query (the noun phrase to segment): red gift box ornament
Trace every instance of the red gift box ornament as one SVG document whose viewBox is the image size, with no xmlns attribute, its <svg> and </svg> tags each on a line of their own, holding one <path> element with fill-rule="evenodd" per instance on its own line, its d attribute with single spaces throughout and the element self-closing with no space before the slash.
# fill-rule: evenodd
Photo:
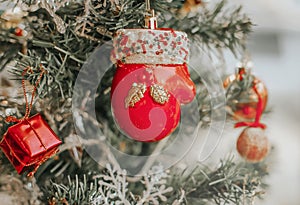
<svg viewBox="0 0 300 205">
<path fill-rule="evenodd" d="M 26 110 L 25 115 L 22 119 L 18 119 L 14 117 L 10 116 L 6 118 L 6 122 L 16 122 L 18 123 L 8 128 L 7 132 L 4 135 L 0 143 L 0 147 L 20 175 L 22 173 L 25 171 L 29 171 L 28 176 L 33 176 L 37 170 L 39 166 L 53 155 L 58 151 L 58 146 L 62 143 L 40 114 L 37 114 L 31 117 L 29 117 L 30 112 L 32 107 L 32 104 L 36 89 L 40 81 L 44 71 L 41 66 L 42 71 L 38 79 L 32 92 L 31 103 L 29 104 L 27 99 L 25 87 L 25 82 L 23 78 L 22 85 L 24 93 L 26 104 Z M 23 77 L 28 71 L 32 72 L 31 68 L 29 67 L 24 70 Z"/>
<path fill-rule="evenodd" d="M 151 15 L 146 17 L 146 29 L 121 29 L 116 32 L 113 42 L 114 47 L 111 58 L 116 65 L 117 69 L 112 82 L 111 91 L 111 99 L 112 111 L 115 121 L 118 126 L 126 135 L 135 140 L 145 142 L 152 142 L 160 140 L 172 133 L 178 125 L 180 118 L 180 105 L 190 103 L 196 95 L 195 86 L 190 77 L 187 64 L 189 51 L 188 47 L 189 43 L 186 33 L 169 29 L 156 29 L 157 22 L 153 9 Z"/>
</svg>

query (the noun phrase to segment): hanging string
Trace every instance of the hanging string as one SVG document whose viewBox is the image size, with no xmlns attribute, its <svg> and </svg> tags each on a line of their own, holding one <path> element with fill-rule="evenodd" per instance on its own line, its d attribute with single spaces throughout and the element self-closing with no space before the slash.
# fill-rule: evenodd
<svg viewBox="0 0 300 205">
<path fill-rule="evenodd" d="M 146 2 L 145 1 L 146 7 L 146 12 L 148 12 L 152 9 L 151 8 L 150 0 L 145 0 Z"/>
<path fill-rule="evenodd" d="M 32 109 L 33 103 L 37 88 L 45 72 L 46 72 L 42 66 L 41 64 L 40 67 L 40 71 L 41 71 L 37 80 L 35 84 L 31 94 L 31 99 L 29 104 L 26 91 L 25 79 L 25 75 L 29 72 L 33 75 L 33 71 L 31 67 L 30 66 L 26 67 L 22 73 L 22 87 L 25 100 L 25 114 L 23 118 L 19 119 L 14 116 L 10 116 L 6 117 L 6 122 L 20 122 L 25 120 L 28 119 L 29 116 Z"/>
<path fill-rule="evenodd" d="M 145 17 L 145 28 L 154 29 L 158 28 L 157 27 L 157 20 L 154 9 L 151 9 L 151 7 L 150 0 L 145 0 L 145 5 L 146 3 L 145 8 L 146 12 Z"/>
</svg>

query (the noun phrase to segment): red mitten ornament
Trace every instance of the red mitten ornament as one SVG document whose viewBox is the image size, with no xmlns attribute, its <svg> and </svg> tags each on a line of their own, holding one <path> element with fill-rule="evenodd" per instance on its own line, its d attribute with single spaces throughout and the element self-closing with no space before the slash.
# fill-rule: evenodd
<svg viewBox="0 0 300 205">
<path fill-rule="evenodd" d="M 38 84 L 42 76 L 43 72 L 42 72 L 38 81 L 33 91 L 30 106 L 28 103 L 26 95 L 25 84 L 24 79 L 22 82 L 25 97 L 26 101 L 26 112 L 24 118 L 20 119 L 16 119 L 15 117 L 7 117 L 6 121 L 11 122 L 16 122 L 18 123 L 8 128 L 7 132 L 4 135 L 0 143 L 0 147 L 15 168 L 19 174 L 23 173 L 25 171 L 30 171 L 28 176 L 32 176 L 36 171 L 40 165 L 58 151 L 58 146 L 62 143 L 60 140 L 49 126 L 43 119 L 40 114 L 38 114 L 32 117 L 29 117 L 30 111 L 32 107 L 32 101 Z M 24 76 L 27 71 L 31 68 L 27 68 L 23 73 Z"/>
<path fill-rule="evenodd" d="M 152 29 L 124 29 L 118 30 L 114 39 L 114 48 L 112 56 L 112 61 L 116 63 L 117 69 L 113 79 L 111 90 L 111 95 L 112 111 L 116 122 L 121 130 L 130 137 L 138 141 L 151 142 L 160 140 L 167 136 L 175 130 L 180 120 L 180 104 L 186 104 L 192 101 L 195 96 L 195 86 L 190 78 L 187 66 L 188 56 L 188 39 L 186 33 L 169 29 L 155 29 L 156 21 L 150 23 Z"/>
</svg>

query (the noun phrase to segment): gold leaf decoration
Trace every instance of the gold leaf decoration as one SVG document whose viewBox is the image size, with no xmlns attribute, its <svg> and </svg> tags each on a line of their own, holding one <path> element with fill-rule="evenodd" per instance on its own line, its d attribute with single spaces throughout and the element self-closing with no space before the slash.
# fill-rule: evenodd
<svg viewBox="0 0 300 205">
<path fill-rule="evenodd" d="M 128 92 L 128 94 L 126 98 L 125 99 L 125 108 L 132 107 L 144 97 L 144 93 L 146 92 L 146 85 L 141 83 L 133 83 L 131 88 Z"/>
<path fill-rule="evenodd" d="M 160 104 L 164 104 L 168 101 L 170 96 L 169 94 L 162 86 L 158 85 L 155 84 L 150 87 L 150 94 L 154 101 Z"/>
</svg>

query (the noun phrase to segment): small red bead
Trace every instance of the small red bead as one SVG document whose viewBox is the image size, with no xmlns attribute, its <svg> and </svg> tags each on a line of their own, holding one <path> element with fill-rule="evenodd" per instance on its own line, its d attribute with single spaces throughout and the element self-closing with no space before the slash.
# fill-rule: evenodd
<svg viewBox="0 0 300 205">
<path fill-rule="evenodd" d="M 20 28 L 18 26 L 15 30 L 15 35 L 18 36 L 23 36 L 23 30 Z"/>
</svg>

